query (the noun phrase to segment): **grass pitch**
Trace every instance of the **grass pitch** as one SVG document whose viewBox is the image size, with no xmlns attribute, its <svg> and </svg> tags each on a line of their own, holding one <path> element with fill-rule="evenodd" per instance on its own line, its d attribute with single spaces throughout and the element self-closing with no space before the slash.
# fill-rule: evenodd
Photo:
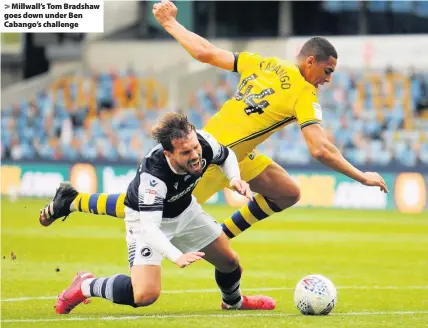
<svg viewBox="0 0 428 328">
<path fill-rule="evenodd" d="M 124 224 L 120 219 L 75 213 L 64 222 L 58 222 L 47 228 L 40 226 L 37 219 L 39 210 L 47 201 L 41 200 L 22 199 L 14 203 L 2 199 L 2 260 L 1 323 L 3 327 L 238 327 L 359 327 L 428 327 L 428 214 L 408 215 L 385 211 L 381 212 L 310 209 L 292 209 L 276 215 L 255 226 L 232 241 L 232 246 L 239 253 L 244 270 L 242 291 L 249 295 L 264 294 L 277 299 L 277 309 L 273 311 L 223 311 L 219 310 L 220 296 L 214 280 L 213 269 L 209 264 L 201 262 L 180 270 L 166 260 L 163 264 L 163 293 L 157 303 L 150 307 L 137 309 L 113 304 L 106 300 L 94 299 L 89 305 L 79 305 L 70 315 L 58 316 L 54 311 L 55 298 L 70 282 L 77 271 L 88 270 L 100 277 L 120 273 L 128 274 Z M 324 317 L 307 317 L 299 314 L 293 303 L 293 289 L 299 279 L 310 273 L 320 273 L 331 279 L 338 288 L 338 303 L 331 315 Z M 207 211 L 220 221 L 235 210 L 229 207 L 207 206 Z M 11 250 L 18 256 L 14 262 L 10 257 Z"/>
</svg>

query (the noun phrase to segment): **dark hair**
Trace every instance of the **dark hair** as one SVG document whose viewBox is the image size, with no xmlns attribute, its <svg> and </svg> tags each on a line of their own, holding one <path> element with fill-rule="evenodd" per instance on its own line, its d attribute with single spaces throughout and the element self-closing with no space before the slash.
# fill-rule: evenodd
<svg viewBox="0 0 428 328">
<path fill-rule="evenodd" d="M 155 140 L 161 144 L 164 149 L 168 151 L 173 152 L 172 140 L 177 139 L 184 138 L 189 135 L 193 131 L 195 131 L 195 126 L 190 123 L 186 116 L 182 114 L 178 113 L 167 113 L 152 130 L 152 135 Z"/>
<path fill-rule="evenodd" d="M 329 58 L 331 56 L 337 59 L 338 55 L 336 50 L 332 44 L 326 39 L 322 37 L 314 37 L 309 40 L 305 42 L 298 55 L 298 57 L 302 57 L 306 58 L 310 56 L 314 56 L 317 61 L 327 61 Z"/>
</svg>

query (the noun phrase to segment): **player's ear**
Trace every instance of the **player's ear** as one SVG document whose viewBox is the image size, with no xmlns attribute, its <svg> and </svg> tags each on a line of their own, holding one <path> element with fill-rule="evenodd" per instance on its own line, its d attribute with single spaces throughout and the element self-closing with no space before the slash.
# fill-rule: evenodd
<svg viewBox="0 0 428 328">
<path fill-rule="evenodd" d="M 308 56 L 306 59 L 306 63 L 309 68 L 313 66 L 315 63 L 315 57 L 313 56 Z"/>
<path fill-rule="evenodd" d="M 164 150 L 164 154 L 168 159 L 172 159 L 173 157 L 173 155 L 170 151 Z"/>
</svg>

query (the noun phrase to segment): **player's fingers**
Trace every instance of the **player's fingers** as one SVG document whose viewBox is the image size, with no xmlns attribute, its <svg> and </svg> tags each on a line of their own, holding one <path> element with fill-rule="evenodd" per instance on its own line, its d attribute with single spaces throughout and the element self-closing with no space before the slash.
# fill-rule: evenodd
<svg viewBox="0 0 428 328">
<path fill-rule="evenodd" d="M 385 181 L 381 178 L 380 182 L 379 186 L 380 185 L 382 191 L 386 192 L 387 189 Z"/>
<path fill-rule="evenodd" d="M 202 256 L 197 254 L 193 254 L 190 256 L 194 259 L 201 259 L 202 257 Z"/>
<path fill-rule="evenodd" d="M 192 253 L 201 257 L 205 256 L 205 253 L 203 252 L 194 252 Z"/>
<path fill-rule="evenodd" d="M 389 192 L 388 187 L 386 182 L 382 177 L 382 181 L 384 185 L 386 193 L 387 192 L 388 193 Z"/>
<path fill-rule="evenodd" d="M 176 9 L 176 7 L 174 3 L 173 2 L 169 2 L 169 4 L 168 4 L 170 8 L 175 9 Z"/>
<path fill-rule="evenodd" d="M 189 253 L 187 257 L 187 259 L 198 260 L 196 259 L 201 259 L 203 255 L 200 255 L 196 253 Z"/>
<path fill-rule="evenodd" d="M 196 262 L 197 261 L 202 259 L 199 257 L 191 257 L 186 260 L 190 263 Z"/>
<path fill-rule="evenodd" d="M 384 192 L 386 193 L 390 193 L 389 192 L 387 185 L 385 184 L 384 188 Z"/>
<path fill-rule="evenodd" d="M 240 194 L 241 194 L 243 193 L 242 188 L 239 183 L 236 183 L 233 188 L 234 188 L 234 190 Z"/>
<path fill-rule="evenodd" d="M 241 191 L 242 195 L 245 195 L 246 194 L 248 189 L 249 189 L 249 187 L 247 183 L 243 181 L 241 181 L 240 184 Z"/>
</svg>

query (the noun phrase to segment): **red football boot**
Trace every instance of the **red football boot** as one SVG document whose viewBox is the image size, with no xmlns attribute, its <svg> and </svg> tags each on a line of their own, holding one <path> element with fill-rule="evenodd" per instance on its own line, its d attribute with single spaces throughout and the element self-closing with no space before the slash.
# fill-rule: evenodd
<svg viewBox="0 0 428 328">
<path fill-rule="evenodd" d="M 61 293 L 58 297 L 57 302 L 55 306 L 56 312 L 58 314 L 67 314 L 78 305 L 83 302 L 85 304 L 90 303 L 86 296 L 84 296 L 81 290 L 81 286 L 83 281 L 90 278 L 95 278 L 94 274 L 87 272 L 79 272 L 74 278 L 74 279 L 70 286 Z"/>
<path fill-rule="evenodd" d="M 221 307 L 225 310 L 231 310 L 235 309 L 240 310 L 271 310 L 275 309 L 276 305 L 276 301 L 273 299 L 269 297 L 265 296 L 242 296 L 242 303 L 240 307 L 238 308 L 239 307 L 230 306 L 222 302 Z"/>
</svg>

